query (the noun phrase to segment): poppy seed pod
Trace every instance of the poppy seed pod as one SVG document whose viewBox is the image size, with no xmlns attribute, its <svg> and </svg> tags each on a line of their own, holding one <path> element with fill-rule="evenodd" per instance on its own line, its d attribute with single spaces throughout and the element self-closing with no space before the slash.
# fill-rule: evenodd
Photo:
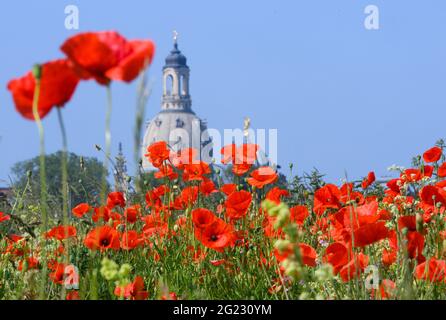
<svg viewBox="0 0 446 320">
<path fill-rule="evenodd" d="M 33 67 L 32 71 L 33 75 L 36 80 L 40 80 L 42 75 L 42 66 L 39 64 L 35 64 Z"/>
</svg>

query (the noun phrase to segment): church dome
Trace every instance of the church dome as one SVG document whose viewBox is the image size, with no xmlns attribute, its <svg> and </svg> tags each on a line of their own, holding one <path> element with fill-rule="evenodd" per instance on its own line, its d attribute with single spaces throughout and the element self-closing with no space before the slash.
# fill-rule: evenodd
<svg viewBox="0 0 446 320">
<path fill-rule="evenodd" d="M 166 57 L 165 62 L 166 62 L 164 68 L 174 67 L 187 67 L 187 61 L 186 57 L 182 54 L 178 47 L 177 43 L 175 43 L 173 48 L 168 56 Z"/>
<path fill-rule="evenodd" d="M 143 166 L 144 170 L 152 170 L 154 169 L 144 156 L 149 146 L 155 142 L 161 141 L 165 141 L 173 151 L 177 151 L 188 148 L 195 148 L 199 153 L 200 159 L 207 162 L 211 162 L 212 152 L 212 140 L 208 132 L 206 122 L 200 119 L 193 111 L 191 107 L 192 103 L 189 91 L 189 82 L 190 70 L 186 63 L 186 57 L 182 54 L 178 48 L 176 36 L 176 31 L 174 34 L 174 47 L 166 58 L 166 63 L 163 69 L 163 92 L 161 104 L 161 109 L 155 117 L 148 123 L 143 140 L 142 150 Z"/>
</svg>

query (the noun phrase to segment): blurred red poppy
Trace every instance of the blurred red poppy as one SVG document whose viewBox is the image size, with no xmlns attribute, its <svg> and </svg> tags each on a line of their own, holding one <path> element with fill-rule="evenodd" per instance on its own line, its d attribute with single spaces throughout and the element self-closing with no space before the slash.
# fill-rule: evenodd
<svg viewBox="0 0 446 320">
<path fill-rule="evenodd" d="M 90 205 L 86 203 L 82 203 L 73 208 L 72 211 L 73 215 L 79 218 L 83 217 L 86 213 L 88 213 L 91 209 Z"/>
<path fill-rule="evenodd" d="M 446 162 L 445 162 L 441 164 L 438 169 L 438 176 L 441 177 L 446 177 Z"/>
<path fill-rule="evenodd" d="M 79 79 L 74 70 L 71 62 L 65 59 L 61 59 L 48 62 L 41 65 L 41 69 L 40 92 L 38 102 L 38 113 L 41 120 L 51 111 L 53 107 L 62 107 L 70 100 L 77 86 Z M 12 94 L 16 109 L 23 117 L 30 120 L 34 120 L 33 109 L 33 104 L 36 82 L 33 73 L 30 71 L 23 77 L 11 80 L 8 84 L 8 88 Z"/>
<path fill-rule="evenodd" d="M 109 209 L 113 209 L 114 207 L 118 206 L 122 208 L 125 207 L 126 203 L 124 196 L 125 195 L 121 192 L 112 192 L 108 194 L 107 201 L 107 206 Z"/>
<path fill-rule="evenodd" d="M 45 233 L 45 237 L 48 238 L 52 238 L 61 241 L 65 239 L 72 238 L 76 236 L 77 232 L 75 227 L 71 226 L 58 226 Z"/>
<path fill-rule="evenodd" d="M 296 205 L 298 206 L 291 207 L 290 210 L 290 220 L 294 222 L 298 225 L 303 225 L 305 220 L 309 215 L 309 212 L 307 207 L 302 205 Z"/>
<path fill-rule="evenodd" d="M 147 291 L 145 291 L 144 284 L 144 279 L 140 276 L 136 276 L 134 281 L 131 283 L 125 286 L 121 287 L 122 286 L 117 286 L 114 291 L 114 294 L 119 297 L 124 298 L 131 300 L 145 300 L 147 299 L 149 295 Z"/>
<path fill-rule="evenodd" d="M 0 223 L 6 221 L 10 220 L 10 216 L 5 214 L 2 212 L 0 212 Z"/>
<path fill-rule="evenodd" d="M 441 157 L 442 153 L 442 149 L 436 146 L 428 150 L 423 153 L 423 157 L 424 161 L 428 163 L 437 162 Z"/>
<path fill-rule="evenodd" d="M 248 178 L 247 181 L 250 185 L 254 186 L 260 189 L 269 184 L 271 184 L 277 181 L 278 177 L 277 173 L 272 168 L 268 167 L 261 167 L 251 173 L 251 178 Z"/>
<path fill-rule="evenodd" d="M 415 270 L 415 278 L 423 280 L 428 280 L 431 282 L 445 282 L 446 268 L 446 260 L 437 260 L 434 256 L 432 258 L 418 265 Z"/>
<path fill-rule="evenodd" d="M 153 58 L 155 50 L 155 46 L 153 42 L 149 40 L 135 40 L 129 41 L 115 31 L 107 31 L 103 32 L 90 32 L 78 34 L 66 40 L 60 48 L 73 62 L 76 66 L 80 75 L 85 79 L 94 78 L 99 84 L 108 85 L 111 80 L 118 80 L 128 82 L 134 80 L 145 67 L 150 64 Z"/>
</svg>

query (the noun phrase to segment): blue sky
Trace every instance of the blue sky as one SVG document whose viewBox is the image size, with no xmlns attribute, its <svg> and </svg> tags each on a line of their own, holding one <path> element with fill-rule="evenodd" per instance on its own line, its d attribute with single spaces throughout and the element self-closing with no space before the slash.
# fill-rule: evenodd
<svg viewBox="0 0 446 320">
<path fill-rule="evenodd" d="M 11 166 L 18 161 L 38 155 L 37 130 L 34 123 L 23 119 L 16 113 L 6 85 L 10 79 L 22 75 L 35 63 L 62 57 L 59 46 L 68 37 L 78 32 L 115 29 L 128 38 L 150 38 L 157 44 L 157 51 L 149 76 L 154 83 L 153 92 L 146 111 L 148 120 L 160 109 L 162 64 L 172 45 L 172 29 L 180 31 L 179 47 L 187 57 L 191 72 L 191 92 L 195 113 L 207 120 L 210 127 L 218 129 L 241 127 L 245 116 L 250 116 L 254 128 L 278 128 L 278 160 L 285 170 L 292 161 L 299 172 L 308 171 L 315 167 L 327 175 L 328 180 L 337 182 L 347 173 L 349 178 L 360 178 L 372 169 L 380 176 L 387 174 L 386 168 L 395 163 L 409 167 L 411 157 L 432 146 L 438 138 L 446 137 L 446 130 L 443 123 L 446 113 L 446 2 L 441 0 L 386 1 L 382 0 L 228 1 L 135 1 L 80 0 L 76 1 L 18 1 L 2 3 L 0 13 L 0 30 L 2 42 L 0 54 L 0 185 L 6 184 Z M 94 148 L 94 144 L 103 144 L 106 93 L 104 88 L 91 81 L 81 83 L 64 113 L 69 139 L 69 150 L 83 155 L 103 157 Z M 131 161 L 136 85 L 116 83 L 113 87 L 114 110 L 112 123 L 113 151 L 117 151 L 118 141 L 123 143 L 125 152 Z M 47 152 L 57 151 L 61 145 L 56 113 L 52 112 L 45 121 Z M 380 9 L 380 29 L 371 31 L 364 28 L 364 8 L 371 3 Z M 80 11 L 80 29 L 76 31 L 64 29 L 65 5 L 76 4 Z"/>
</svg>

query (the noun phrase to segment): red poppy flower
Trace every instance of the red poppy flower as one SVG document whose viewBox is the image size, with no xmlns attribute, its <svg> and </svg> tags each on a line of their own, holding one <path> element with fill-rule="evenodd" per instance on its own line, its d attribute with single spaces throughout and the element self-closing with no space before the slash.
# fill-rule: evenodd
<svg viewBox="0 0 446 320">
<path fill-rule="evenodd" d="M 388 181 L 386 185 L 389 189 L 398 194 L 400 193 L 400 186 L 398 185 L 400 181 L 400 179 L 392 179 Z"/>
<path fill-rule="evenodd" d="M 73 215 L 79 218 L 83 217 L 86 213 L 88 213 L 91 209 L 90 205 L 86 203 L 82 203 L 73 208 L 72 211 Z"/>
<path fill-rule="evenodd" d="M 61 107 L 67 103 L 71 98 L 79 81 L 78 77 L 74 71 L 70 62 L 64 59 L 47 62 L 41 66 L 41 70 L 40 91 L 38 105 L 38 114 L 42 119 L 50 112 L 53 107 Z M 33 105 L 35 86 L 36 82 L 32 72 L 28 72 L 24 77 L 12 80 L 8 84 L 8 88 L 12 94 L 16 109 L 23 117 L 30 120 L 34 120 L 33 109 Z"/>
<path fill-rule="evenodd" d="M 158 168 L 160 170 L 156 172 L 155 171 L 154 177 L 157 179 L 161 179 L 166 177 L 170 180 L 174 180 L 178 178 L 178 173 L 174 171 L 173 167 L 169 164 L 170 165 L 163 165 Z"/>
<path fill-rule="evenodd" d="M 317 256 L 316 252 L 314 248 L 306 244 L 302 243 L 299 244 L 299 245 L 301 252 L 302 263 L 308 266 L 315 267 L 316 265 L 316 260 Z"/>
<path fill-rule="evenodd" d="M 200 184 L 199 190 L 203 195 L 208 196 L 214 193 L 217 193 L 218 191 L 215 186 L 214 182 L 211 179 L 204 177 L 203 181 Z"/>
<path fill-rule="evenodd" d="M 10 216 L 5 214 L 2 212 L 0 212 L 0 223 L 6 221 L 10 220 Z"/>
<path fill-rule="evenodd" d="M 20 260 L 18 267 L 18 271 L 23 271 L 25 268 L 24 269 L 25 261 L 26 261 L 26 270 L 37 269 L 39 268 L 39 262 L 37 258 L 33 257 L 28 257 L 24 260 Z"/>
<path fill-rule="evenodd" d="M 223 252 L 224 249 L 229 246 L 233 243 L 234 232 L 231 226 L 220 219 L 217 220 L 206 226 L 202 229 L 195 229 L 195 237 L 205 246 L 219 252 Z"/>
<path fill-rule="evenodd" d="M 424 187 L 423 187 L 420 192 L 420 197 L 423 202 L 429 205 L 435 206 L 437 203 L 441 203 L 442 205 L 446 205 L 446 192 L 442 189 L 435 186 L 428 185 Z"/>
<path fill-rule="evenodd" d="M 436 146 L 424 152 L 423 157 L 424 161 L 428 163 L 437 162 L 441 157 L 442 153 L 442 149 Z"/>
<path fill-rule="evenodd" d="M 80 300 L 80 298 L 79 291 L 76 291 L 75 290 L 67 292 L 66 296 L 66 300 Z"/>
<path fill-rule="evenodd" d="M 107 201 L 107 206 L 109 209 L 113 209 L 114 207 L 119 206 L 123 208 L 125 207 L 126 203 L 124 196 L 125 195 L 121 192 L 112 192 L 108 194 Z"/>
<path fill-rule="evenodd" d="M 106 207 L 97 207 L 95 208 L 94 209 L 94 214 L 92 215 L 92 219 L 94 222 L 98 222 L 101 218 L 104 222 L 108 222 L 111 217 L 112 213 L 110 208 Z"/>
<path fill-rule="evenodd" d="M 198 195 L 198 187 L 196 186 L 191 186 L 183 189 L 179 197 L 176 198 L 175 209 L 179 210 L 183 210 L 190 206 L 191 206 L 197 201 Z"/>
<path fill-rule="evenodd" d="M 89 232 L 84 240 L 85 246 L 92 250 L 104 250 L 109 249 L 118 250 L 120 247 L 120 240 L 119 233 L 114 229 L 107 225 L 103 225 L 105 226 L 98 227 L 94 229 Z"/>
<path fill-rule="evenodd" d="M 445 162 L 441 164 L 438 169 L 438 176 L 444 178 L 442 177 L 446 177 L 446 162 Z"/>
<path fill-rule="evenodd" d="M 278 204 L 281 202 L 281 198 L 284 197 L 289 197 L 290 195 L 289 191 L 284 189 L 280 189 L 279 187 L 273 187 L 266 195 L 266 199 L 267 199 L 274 202 Z"/>
<path fill-rule="evenodd" d="M 314 195 L 314 210 L 318 215 L 322 215 L 325 211 L 325 210 L 330 208 L 337 209 L 340 207 L 340 199 L 341 193 L 337 186 L 332 184 L 328 184 L 323 187 L 317 190 Z"/>
<path fill-rule="evenodd" d="M 235 165 L 244 164 L 253 165 L 255 162 L 257 157 L 257 153 L 260 148 L 258 145 L 254 144 L 243 144 L 236 149 L 235 159 L 233 160 L 233 164 Z"/>
<path fill-rule="evenodd" d="M 229 144 L 231 145 L 224 146 L 221 150 L 222 158 L 221 160 L 222 164 L 227 164 L 231 162 L 235 162 L 236 149 L 237 149 L 236 145 L 234 144 Z"/>
<path fill-rule="evenodd" d="M 422 253 L 424 248 L 424 244 L 425 240 L 423 235 L 416 231 L 409 231 L 406 236 L 407 240 L 407 244 L 406 246 L 409 257 L 409 258 L 414 259 L 416 258 L 419 263 L 425 262 L 425 258 Z"/>
<path fill-rule="evenodd" d="M 446 261 L 442 260 L 437 260 L 434 256 L 432 258 L 418 265 L 415 270 L 415 278 L 422 280 L 428 280 L 431 282 L 445 282 L 446 268 Z"/>
<path fill-rule="evenodd" d="M 184 165 L 191 164 L 199 164 L 201 160 L 197 160 L 198 152 L 195 148 L 187 148 L 180 150 L 178 154 L 176 155 L 171 155 L 171 161 L 178 169 L 183 170 L 184 166 Z"/>
<path fill-rule="evenodd" d="M 139 204 L 128 207 L 124 212 L 124 216 L 127 222 L 130 223 L 135 223 L 138 219 L 141 214 L 141 207 Z"/>
<path fill-rule="evenodd" d="M 361 186 L 362 186 L 363 189 L 365 189 L 367 188 L 376 180 L 374 172 L 372 171 L 373 172 L 369 172 L 367 176 L 363 181 Z"/>
<path fill-rule="evenodd" d="M 145 291 L 144 286 L 144 279 L 140 276 L 136 276 L 134 281 L 131 283 L 123 287 L 117 286 L 114 291 L 114 294 L 119 297 L 128 299 L 133 300 L 145 300 L 147 299 L 149 295 L 147 291 Z"/>
<path fill-rule="evenodd" d="M 112 80 L 118 80 L 128 82 L 134 80 L 143 69 L 150 64 L 153 58 L 155 47 L 152 41 L 146 40 L 136 40 L 128 41 L 118 33 L 113 31 L 107 31 L 103 32 L 90 32 L 78 34 L 66 40 L 61 49 L 74 63 L 79 70 L 79 73 L 86 79 L 94 78 L 98 83 L 106 85 Z"/>
<path fill-rule="evenodd" d="M 202 208 L 197 208 L 199 209 L 194 209 L 192 212 L 192 220 L 194 224 L 195 227 L 199 229 L 203 229 L 212 223 L 217 220 L 217 218 L 212 211 Z"/>
<path fill-rule="evenodd" d="M 72 238 L 76 236 L 77 232 L 75 227 L 71 226 L 58 226 L 45 233 L 45 237 L 48 238 L 52 238 L 61 241 L 65 239 Z"/>
<path fill-rule="evenodd" d="M 208 164 L 202 161 L 198 162 L 200 163 L 194 164 L 190 164 L 184 165 L 183 179 L 185 182 L 194 181 L 202 181 L 206 178 L 205 177 L 204 175 L 212 173 Z"/>
<path fill-rule="evenodd" d="M 337 242 L 329 245 L 326 249 L 325 254 L 323 257 L 323 261 L 332 265 L 333 267 L 334 274 L 337 274 L 341 269 L 341 268 L 349 262 L 349 252 L 347 248 L 344 244 Z"/>
<path fill-rule="evenodd" d="M 266 185 L 271 184 L 277 181 L 278 177 L 277 173 L 271 168 L 269 167 L 261 167 L 251 173 L 251 178 L 248 178 L 247 181 L 250 185 L 254 186 L 260 189 L 264 187 Z"/>
<path fill-rule="evenodd" d="M 251 169 L 252 165 L 250 164 L 243 163 L 239 164 L 234 164 L 232 167 L 232 173 L 238 176 L 242 176 L 248 172 Z"/>
<path fill-rule="evenodd" d="M 175 292 L 171 292 L 167 295 L 169 296 L 163 295 L 161 296 L 161 300 L 178 300 L 178 298 Z"/>
<path fill-rule="evenodd" d="M 169 188 L 165 185 L 161 185 L 161 186 L 156 188 L 151 191 L 148 191 L 145 196 L 147 207 L 158 207 L 162 206 L 163 201 L 162 196 L 169 192 Z"/>
<path fill-rule="evenodd" d="M 308 217 L 309 213 L 308 209 L 306 206 L 300 205 L 296 205 L 298 206 L 291 207 L 290 210 L 290 220 L 294 222 L 298 225 L 303 225 L 306 218 Z"/>
<path fill-rule="evenodd" d="M 224 194 L 228 196 L 237 190 L 237 185 L 235 184 L 224 184 L 220 189 Z"/>
<path fill-rule="evenodd" d="M 387 228 L 384 221 L 380 221 L 378 222 L 364 225 L 354 231 L 354 247 L 363 247 L 374 243 L 386 238 L 388 235 L 389 230 Z"/>
<path fill-rule="evenodd" d="M 158 168 L 161 167 L 164 162 L 165 161 L 169 159 L 170 153 L 169 149 L 167 147 L 167 143 L 164 141 L 160 141 L 152 144 L 148 147 L 147 152 L 145 155 L 152 164 L 153 166 Z"/>
<path fill-rule="evenodd" d="M 382 299 L 386 299 L 393 298 L 393 297 L 395 294 L 396 286 L 395 282 L 392 281 L 388 279 L 383 279 L 379 287 L 380 292 L 381 296 Z"/>
<path fill-rule="evenodd" d="M 56 263 L 55 267 L 54 265 L 53 268 L 53 273 L 52 271 L 49 275 L 49 277 L 54 283 L 59 284 L 63 284 L 67 275 L 65 271 L 66 271 L 66 265 L 62 263 Z"/>
<path fill-rule="evenodd" d="M 354 256 L 349 262 L 340 269 L 339 274 L 344 282 L 347 282 L 360 276 L 360 275 L 364 270 L 368 264 L 369 260 L 368 256 L 363 254 L 364 253 L 358 253 L 360 254 Z"/>
<path fill-rule="evenodd" d="M 131 250 L 136 248 L 143 244 L 144 240 L 143 239 L 136 231 L 132 230 L 126 230 L 122 235 L 121 244 L 121 248 L 125 250 Z"/>
<path fill-rule="evenodd" d="M 225 203 L 226 210 L 226 214 L 230 219 L 234 220 L 239 219 L 245 216 L 251 204 L 252 200 L 252 194 L 244 190 L 243 190 L 232 193 L 226 200 Z"/>
<path fill-rule="evenodd" d="M 398 228 L 400 231 L 407 227 L 408 231 L 416 231 L 416 216 L 402 216 L 398 218 Z"/>
</svg>

